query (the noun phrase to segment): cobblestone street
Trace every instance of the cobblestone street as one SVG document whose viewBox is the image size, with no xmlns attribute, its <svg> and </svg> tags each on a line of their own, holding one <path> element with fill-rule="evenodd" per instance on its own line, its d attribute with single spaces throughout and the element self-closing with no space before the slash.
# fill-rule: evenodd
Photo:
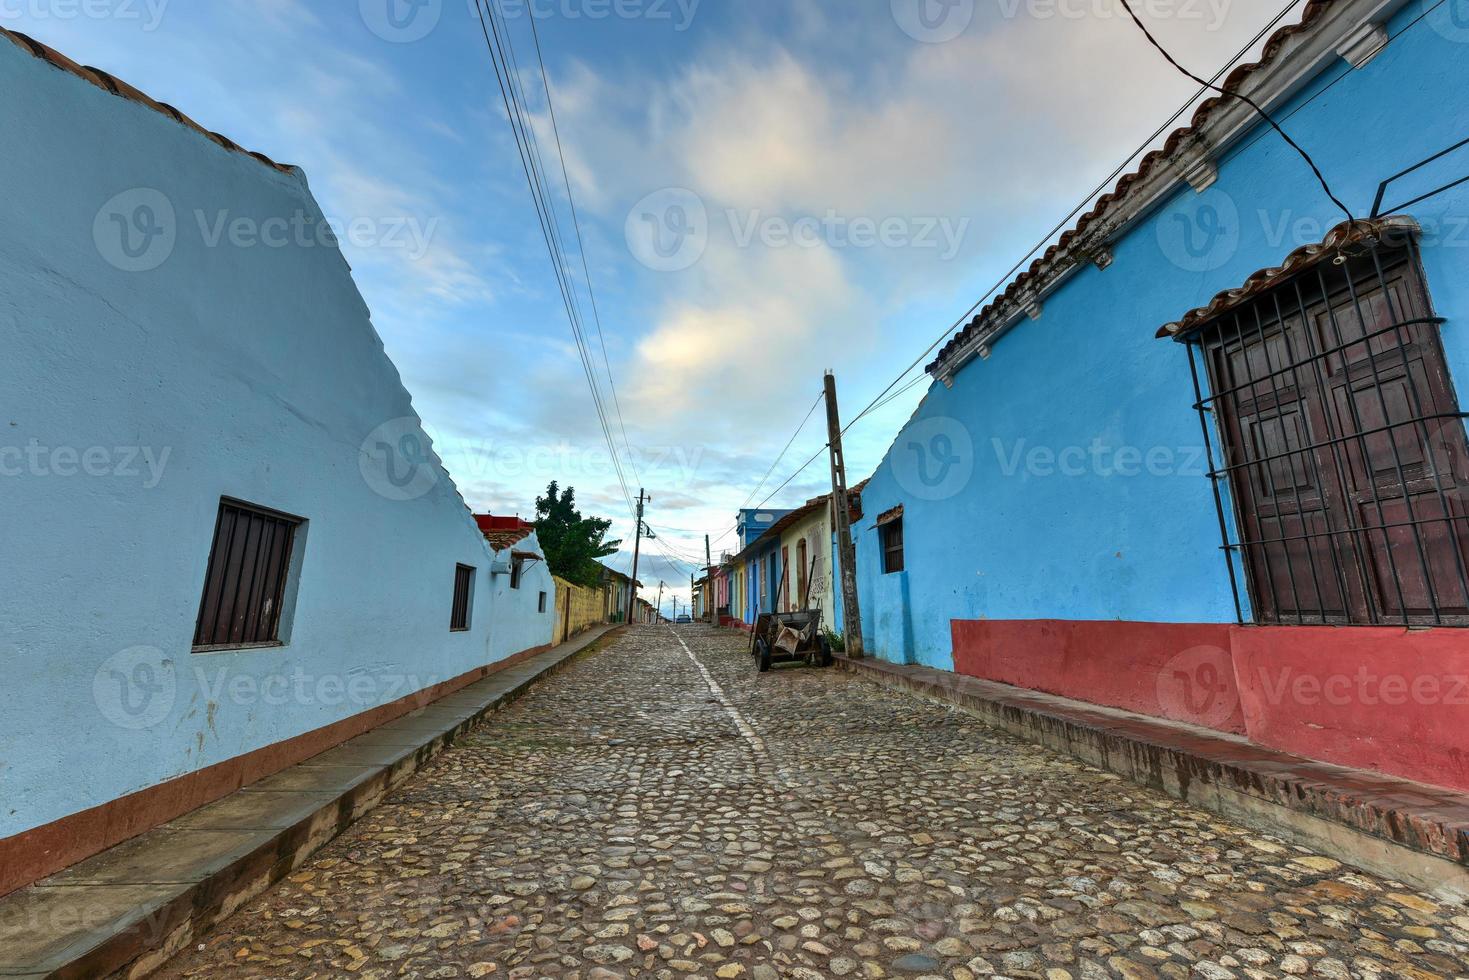
<svg viewBox="0 0 1469 980">
<path fill-rule="evenodd" d="M 300 870 L 163 969 L 164 976 L 561 977 L 595 980 L 623 976 L 748 978 L 901 976 L 1082 978 L 1101 977 L 1454 977 L 1469 974 L 1469 912 L 1240 827 L 983 727 L 959 711 L 880 689 L 834 670 L 782 669 L 758 676 L 737 635 L 696 626 L 626 631 L 551 678 L 439 758 Z"/>
</svg>

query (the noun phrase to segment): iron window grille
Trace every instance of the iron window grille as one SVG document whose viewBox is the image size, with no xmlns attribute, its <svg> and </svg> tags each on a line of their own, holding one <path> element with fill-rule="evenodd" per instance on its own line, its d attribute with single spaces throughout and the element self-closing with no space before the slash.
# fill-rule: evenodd
<svg viewBox="0 0 1469 980">
<path fill-rule="evenodd" d="M 303 519 L 224 497 L 220 503 L 192 645 L 197 652 L 280 644 L 282 616 L 297 530 Z"/>
<path fill-rule="evenodd" d="M 1416 245 L 1407 234 L 1381 239 L 1374 233 L 1336 249 L 1324 249 L 1292 276 L 1277 272 L 1233 303 L 1176 333 L 1187 349 L 1237 619 L 1247 621 L 1241 578 L 1257 623 L 1307 625 L 1469 625 L 1469 446 L 1438 333 L 1444 319 L 1432 315 Z"/>
<path fill-rule="evenodd" d="M 450 629 L 455 632 L 469 631 L 472 591 L 475 569 L 471 566 L 461 564 L 456 566 L 456 570 Z"/>
</svg>

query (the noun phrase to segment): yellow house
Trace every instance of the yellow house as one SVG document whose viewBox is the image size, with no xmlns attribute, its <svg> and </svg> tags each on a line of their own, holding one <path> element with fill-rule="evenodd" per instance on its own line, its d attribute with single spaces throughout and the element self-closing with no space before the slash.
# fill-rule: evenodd
<svg viewBox="0 0 1469 980">
<path fill-rule="evenodd" d="M 812 499 L 780 520 L 770 531 L 780 534 L 781 562 L 786 571 L 776 607 L 783 611 L 798 610 L 803 608 L 822 609 L 824 626 L 834 629 L 836 604 L 833 554 L 834 548 L 831 506 L 831 494 Z"/>
</svg>

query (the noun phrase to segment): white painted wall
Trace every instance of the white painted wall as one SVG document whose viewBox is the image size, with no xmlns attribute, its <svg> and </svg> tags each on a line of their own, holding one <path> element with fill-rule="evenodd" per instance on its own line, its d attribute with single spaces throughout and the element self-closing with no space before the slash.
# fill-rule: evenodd
<svg viewBox="0 0 1469 980">
<path fill-rule="evenodd" d="M 402 491 L 390 482 L 377 443 L 426 438 L 339 251 L 332 246 L 207 245 L 196 218 L 322 219 L 302 176 L 279 173 L 250 157 L 225 150 L 155 111 L 104 92 L 0 41 L 0 504 L 0 669 L 6 687 L 0 733 L 0 838 L 322 726 L 550 640 L 552 615 L 536 613 L 537 592 L 552 589 L 543 563 L 528 570 L 522 592 L 508 596 L 508 577 L 490 577 L 491 551 L 436 456 L 418 466 L 392 460 L 411 479 Z M 295 618 L 285 647 L 205 655 L 190 652 L 197 609 L 221 494 L 306 517 Z M 140 204 L 153 204 L 152 224 L 166 229 L 136 261 L 126 258 L 112 214 L 132 221 Z M 472 629 L 448 630 L 456 564 L 477 566 Z"/>
</svg>

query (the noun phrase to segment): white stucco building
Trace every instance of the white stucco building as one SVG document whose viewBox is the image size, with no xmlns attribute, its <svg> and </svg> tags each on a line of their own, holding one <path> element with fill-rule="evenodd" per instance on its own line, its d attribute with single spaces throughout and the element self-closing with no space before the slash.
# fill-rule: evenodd
<svg viewBox="0 0 1469 980">
<path fill-rule="evenodd" d="M 0 664 L 7 683 L 0 734 L 0 894 L 281 769 L 484 675 L 487 669 L 551 642 L 554 587 L 544 561 L 524 561 L 489 545 L 435 454 L 338 248 L 319 230 L 324 219 L 300 170 L 250 154 L 107 76 L 84 69 L 18 35 L 0 31 L 0 187 L 0 425 Z M 257 235 L 209 235 L 222 215 Z M 530 533 L 513 550 L 539 551 Z"/>
</svg>

